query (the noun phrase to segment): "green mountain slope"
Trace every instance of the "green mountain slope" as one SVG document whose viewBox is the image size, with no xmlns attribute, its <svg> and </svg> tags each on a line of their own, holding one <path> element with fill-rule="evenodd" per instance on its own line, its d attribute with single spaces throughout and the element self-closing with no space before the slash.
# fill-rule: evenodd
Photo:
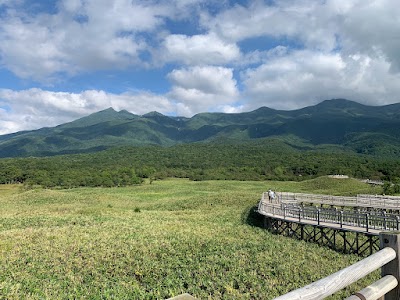
<svg viewBox="0 0 400 300">
<path fill-rule="evenodd" d="M 218 113 L 201 113 L 190 118 L 165 116 L 157 112 L 153 112 L 140 116 L 124 111 L 117 112 L 111 108 L 98 112 L 74 121 L 51 128 L 45 128 L 0 136 L 0 157 L 35 156 L 43 156 L 70 153 L 92 152 L 118 146 L 136 146 L 153 145 L 170 146 L 178 144 L 198 142 L 217 143 L 240 143 L 253 140 L 267 138 L 279 139 L 296 149 L 306 149 L 336 147 L 374 155 L 395 156 L 400 154 L 400 103 L 384 106 L 368 106 L 343 99 L 335 99 L 321 102 L 317 105 L 290 111 L 275 110 L 265 107 L 249 112 L 232 114 Z"/>
</svg>

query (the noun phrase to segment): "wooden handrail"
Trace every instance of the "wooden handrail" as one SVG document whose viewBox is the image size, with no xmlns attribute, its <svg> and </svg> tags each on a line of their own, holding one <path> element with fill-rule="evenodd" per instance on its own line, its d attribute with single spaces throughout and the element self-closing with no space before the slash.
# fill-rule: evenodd
<svg viewBox="0 0 400 300">
<path fill-rule="evenodd" d="M 374 283 L 353 295 L 345 299 L 346 300 L 361 300 L 359 299 L 368 300 L 374 300 L 378 299 L 382 297 L 395 288 L 398 284 L 398 282 L 396 278 L 392 275 L 387 275 L 382 278 Z"/>
<path fill-rule="evenodd" d="M 293 291 L 289 293 L 274 299 L 275 300 L 319 300 L 327 297 L 351 284 L 355 282 L 381 267 L 396 258 L 396 251 L 391 248 L 384 248 L 378 252 L 354 264 L 331 275 L 304 287 Z"/>
<path fill-rule="evenodd" d="M 258 212 L 265 215 L 277 216 L 285 219 L 289 217 L 294 218 L 300 222 L 304 221 L 305 222 L 312 221 L 318 224 L 322 222 L 332 224 L 336 224 L 343 228 L 343 226 L 350 226 L 356 228 L 360 231 L 370 232 L 373 231 L 377 234 L 379 231 L 386 230 L 399 230 L 400 224 L 400 218 L 396 215 L 383 213 L 379 214 L 372 212 L 344 211 L 328 208 L 305 207 L 294 205 L 289 205 L 282 203 L 281 205 L 260 201 L 258 208 Z"/>
<path fill-rule="evenodd" d="M 344 300 L 375 300 L 379 299 L 392 300 L 400 300 L 399 280 L 400 276 L 400 262 L 399 258 L 400 248 L 400 232 L 382 232 L 380 235 L 380 242 L 382 250 L 348 267 L 315 282 L 276 298 L 273 300 L 318 300 L 323 299 L 366 276 L 375 270 L 381 267 L 382 278 L 369 286 Z"/>
<path fill-rule="evenodd" d="M 285 192 L 278 192 L 276 193 L 281 203 L 282 202 L 287 203 L 298 203 L 303 202 L 308 203 L 321 204 L 342 206 L 365 207 L 385 208 L 390 209 L 400 209 L 400 196 L 372 195 L 367 195 L 361 194 L 354 197 L 348 196 L 339 196 L 316 194 L 297 193 Z M 263 195 L 263 199 L 268 199 L 265 193 Z"/>
</svg>

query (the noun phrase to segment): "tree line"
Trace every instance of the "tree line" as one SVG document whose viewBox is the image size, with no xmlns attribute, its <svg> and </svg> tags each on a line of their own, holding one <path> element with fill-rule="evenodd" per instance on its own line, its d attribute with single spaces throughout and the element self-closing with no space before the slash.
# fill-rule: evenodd
<svg viewBox="0 0 400 300">
<path fill-rule="evenodd" d="M 153 146 L 141 147 L 125 147 L 115 148 L 95 153 L 86 154 L 64 155 L 49 157 L 37 157 L 0 159 L 0 183 L 22 183 L 28 186 L 35 185 L 40 185 L 44 187 L 62 187 L 67 188 L 83 186 L 103 186 L 107 187 L 140 184 L 145 177 L 154 180 L 170 177 L 188 178 L 194 180 L 302 180 L 330 174 L 345 174 L 356 178 L 377 179 L 395 183 L 400 182 L 400 160 L 393 158 L 386 158 L 357 154 L 351 151 L 318 149 L 306 150 L 300 150 L 279 141 L 268 140 L 264 141 L 235 144 L 210 144 L 202 143 L 186 144 L 170 147 Z"/>
</svg>

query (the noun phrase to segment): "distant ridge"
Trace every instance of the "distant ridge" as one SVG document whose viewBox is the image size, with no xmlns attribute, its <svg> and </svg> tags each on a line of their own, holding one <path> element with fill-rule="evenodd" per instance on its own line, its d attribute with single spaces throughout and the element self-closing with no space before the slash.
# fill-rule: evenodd
<svg viewBox="0 0 400 300">
<path fill-rule="evenodd" d="M 220 143 L 234 142 L 239 143 L 274 137 L 285 141 L 289 139 L 309 148 L 325 145 L 335 145 L 361 153 L 375 155 L 394 156 L 400 154 L 400 103 L 383 106 L 368 106 L 344 99 L 325 100 L 316 105 L 290 111 L 277 110 L 266 107 L 262 107 L 250 112 L 229 114 L 225 113 L 199 113 L 191 118 L 166 116 L 158 112 L 150 112 L 141 116 L 133 114 L 125 110 L 117 112 L 112 107 L 71 122 L 54 127 L 14 133 L 0 136 L 0 157 L 43 156 L 71 153 L 91 152 L 118 146 L 140 146 L 149 145 L 170 146 L 178 144 L 195 142 Z"/>
</svg>

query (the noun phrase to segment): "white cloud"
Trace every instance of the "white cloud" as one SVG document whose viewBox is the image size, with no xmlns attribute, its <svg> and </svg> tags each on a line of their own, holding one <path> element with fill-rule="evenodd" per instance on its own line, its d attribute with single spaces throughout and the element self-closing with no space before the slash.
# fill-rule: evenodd
<svg viewBox="0 0 400 300">
<path fill-rule="evenodd" d="M 225 42 L 213 34 L 188 36 L 184 35 L 178 35 L 170 35 L 165 38 L 164 45 L 166 51 L 165 56 L 165 61 L 175 61 L 182 62 L 189 65 L 206 64 L 223 64 L 231 62 L 238 59 L 240 56 L 240 49 L 234 44 Z"/>
<path fill-rule="evenodd" d="M 185 115 L 192 115 L 196 113 L 212 110 L 219 110 L 225 108 L 229 105 L 233 104 L 237 101 L 239 94 L 236 84 L 236 81 L 233 77 L 233 70 L 228 68 L 210 66 L 194 67 L 185 69 L 175 70 L 169 73 L 168 77 L 174 85 L 168 95 L 179 103 L 178 108 L 178 113 Z"/>
<path fill-rule="evenodd" d="M 55 14 L 44 13 L 37 15 L 31 15 L 10 11 L 2 20 L 0 27 L 0 51 L 2 64 L 22 78 L 31 78 L 41 81 L 48 79 L 58 73 L 67 74 L 73 74 L 79 71 L 92 71 L 96 70 L 125 68 L 134 65 L 144 65 L 139 56 L 148 46 L 145 40 L 138 35 L 143 32 L 150 33 L 164 22 L 163 18 L 173 13 L 171 8 L 166 5 L 126 0 L 116 0 L 110 5 L 110 1 L 100 0 L 79 1 L 75 0 L 64 0 L 58 4 L 59 11 Z"/>
<path fill-rule="evenodd" d="M 350 53 L 362 53 L 369 56 L 373 59 L 380 60 L 383 56 L 390 64 L 391 72 L 400 72 L 400 41 L 399 34 L 400 30 L 399 3 L 397 0 L 366 0 L 368 1 L 356 0 L 353 8 L 347 11 L 340 25 L 340 30 L 338 33 L 342 40 L 343 52 Z"/>
<path fill-rule="evenodd" d="M 336 98 L 347 98 L 367 104 L 378 104 L 383 105 L 399 101 L 398 95 L 400 91 L 398 83 L 400 79 L 400 74 L 393 74 L 389 73 L 390 64 L 382 58 L 374 60 L 365 55 L 344 56 L 336 54 L 307 51 L 295 51 L 287 55 L 274 57 L 268 62 L 256 68 L 248 70 L 242 74 L 246 96 L 254 100 L 246 105 L 245 109 L 252 109 L 262 106 L 267 106 L 282 109 L 294 109 L 318 103 L 322 100 Z"/>
<path fill-rule="evenodd" d="M 289 1 L 277 0 L 272 6 L 260 1 L 252 1 L 247 7 L 238 5 L 221 12 L 215 16 L 203 13 L 201 21 L 204 28 L 223 39 L 235 43 L 257 37 L 263 37 L 274 38 L 285 45 L 296 45 L 310 50 L 337 51 L 348 54 L 361 52 L 370 56 L 385 57 L 391 65 L 391 71 L 400 72 L 400 40 L 398 36 L 400 29 L 400 19 L 398 15 L 398 0 L 346 0 L 340 1 L 336 0 L 318 1 L 305 0 L 299 1 Z"/>
<path fill-rule="evenodd" d="M 266 36 L 276 38 L 283 38 L 287 37 L 291 39 L 300 41 L 310 47 L 327 50 L 332 49 L 336 47 L 335 22 L 337 15 L 333 14 L 329 6 L 320 1 L 276 1 L 274 5 L 268 5 L 261 1 L 252 1 L 248 7 L 236 5 L 230 9 L 223 11 L 215 17 L 204 13 L 201 20 L 203 27 L 213 32 L 227 40 L 234 42 L 242 41 L 250 38 Z"/>
<path fill-rule="evenodd" d="M 57 72 L 68 70 L 69 66 L 68 61 L 68 55 L 62 52 L 58 46 L 61 36 L 53 32 L 47 28 L 36 23 L 32 23 L 28 26 L 18 19 L 13 19 L 1 25 L 0 38 L 2 41 L 0 48 L 2 63 L 18 76 L 24 78 L 30 77 L 41 78 L 45 78 Z M 74 66 L 70 66 L 72 71 Z"/>
</svg>

